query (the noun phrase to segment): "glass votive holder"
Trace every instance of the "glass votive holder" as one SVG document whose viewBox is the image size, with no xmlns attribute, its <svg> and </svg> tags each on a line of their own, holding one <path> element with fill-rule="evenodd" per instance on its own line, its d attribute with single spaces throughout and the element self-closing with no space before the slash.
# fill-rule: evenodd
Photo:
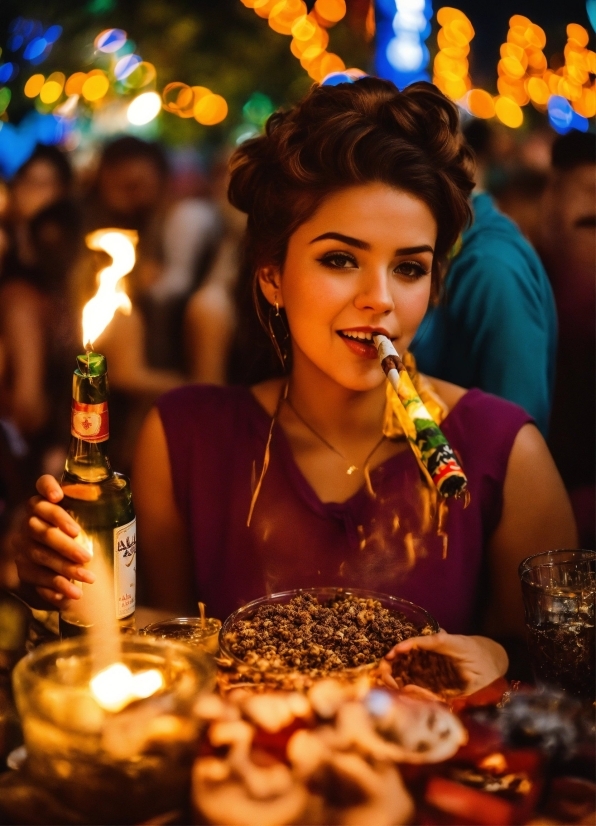
<svg viewBox="0 0 596 826">
<path fill-rule="evenodd" d="M 188 646 L 151 638 L 122 637 L 118 664 L 127 668 L 132 675 L 158 671 L 161 676 L 161 687 L 148 696 L 143 691 L 125 706 L 112 709 L 98 702 L 91 683 L 97 673 L 98 653 L 84 636 L 41 646 L 18 663 L 13 673 L 14 692 L 28 755 L 23 769 L 33 781 L 78 816 L 83 824 L 132 824 L 144 822 L 186 805 L 198 733 L 192 709 L 198 695 L 215 687 L 215 667 L 213 658 Z"/>
<path fill-rule="evenodd" d="M 520 564 L 519 571 L 524 603 L 527 637 L 531 664 L 537 684 L 556 687 L 569 694 L 593 701 L 595 692 L 595 622 L 596 576 L 596 552 L 587 550 L 553 550 L 528 557 Z"/>
<path fill-rule="evenodd" d="M 150 624 L 141 630 L 141 634 L 150 636 L 163 640 L 170 640 L 185 643 L 215 656 L 219 653 L 219 634 L 222 623 L 218 618 L 207 618 L 203 620 L 199 617 L 178 617 Z"/>
</svg>

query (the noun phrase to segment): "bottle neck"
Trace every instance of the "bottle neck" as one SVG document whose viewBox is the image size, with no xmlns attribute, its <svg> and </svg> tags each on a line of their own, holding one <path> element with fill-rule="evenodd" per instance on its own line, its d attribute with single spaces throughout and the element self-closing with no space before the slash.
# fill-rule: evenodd
<svg viewBox="0 0 596 826">
<path fill-rule="evenodd" d="M 107 374 L 97 375 L 84 375 L 77 369 L 73 375 L 72 409 L 71 414 L 71 440 L 65 466 L 65 473 L 83 482 L 95 483 L 105 480 L 113 475 L 107 453 L 109 430 L 108 405 L 107 406 L 108 390 Z"/>
</svg>

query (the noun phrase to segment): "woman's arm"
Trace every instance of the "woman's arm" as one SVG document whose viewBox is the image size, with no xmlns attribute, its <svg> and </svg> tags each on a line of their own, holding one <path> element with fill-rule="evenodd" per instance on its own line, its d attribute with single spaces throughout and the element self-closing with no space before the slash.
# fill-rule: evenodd
<svg viewBox="0 0 596 826">
<path fill-rule="evenodd" d="M 133 489 L 135 508 L 138 518 L 139 555 L 138 560 L 150 607 L 163 609 L 178 615 L 196 613 L 192 566 L 183 524 L 175 504 L 166 439 L 158 412 L 154 409 L 149 414 L 140 434 L 133 466 Z M 70 600 L 80 599 L 83 591 L 70 580 L 94 583 L 95 575 L 84 567 L 90 558 L 89 551 L 75 540 L 81 529 L 60 505 L 64 494 L 56 479 L 46 474 L 37 481 L 38 495 L 28 501 L 28 513 L 15 540 L 16 560 L 24 598 L 34 607 L 64 608 Z"/>
<path fill-rule="evenodd" d="M 502 517 L 489 545 L 489 562 L 491 598 L 486 618 L 486 634 L 499 636 L 523 634 L 524 626 L 522 594 L 518 574 L 519 563 L 527 556 L 551 549 L 575 548 L 578 540 L 573 514 L 565 488 L 544 440 L 537 428 L 529 423 L 519 431 L 510 454 L 504 486 Z"/>
<path fill-rule="evenodd" d="M 146 590 L 146 601 L 150 607 L 170 610 L 175 615 L 195 615 L 197 611 L 196 594 L 193 586 L 194 575 L 188 539 L 175 501 L 166 439 L 159 412 L 155 408 L 148 414 L 138 439 L 133 462 L 132 477 L 133 496 L 138 523 L 139 554 L 138 561 L 143 586 Z"/>
</svg>

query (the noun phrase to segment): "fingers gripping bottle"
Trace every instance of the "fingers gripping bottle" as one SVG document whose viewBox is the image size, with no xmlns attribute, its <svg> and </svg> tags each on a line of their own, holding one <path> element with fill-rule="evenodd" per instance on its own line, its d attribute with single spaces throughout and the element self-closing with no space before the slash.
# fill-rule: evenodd
<svg viewBox="0 0 596 826">
<path fill-rule="evenodd" d="M 82 589 L 84 597 L 70 602 L 60 614 L 60 629 L 62 637 L 78 635 L 97 622 L 97 611 L 113 611 L 113 618 L 121 627 L 134 629 L 136 578 L 136 523 L 129 479 L 111 468 L 107 453 L 109 431 L 107 366 L 105 357 L 98 353 L 91 352 L 77 357 L 77 366 L 73 375 L 71 426 L 71 441 L 61 482 L 64 498 L 61 504 L 82 528 L 77 540 L 93 552 L 93 559 L 88 565 L 92 570 L 105 572 L 103 579 L 103 594 L 97 582 L 92 585 L 77 583 Z"/>
</svg>

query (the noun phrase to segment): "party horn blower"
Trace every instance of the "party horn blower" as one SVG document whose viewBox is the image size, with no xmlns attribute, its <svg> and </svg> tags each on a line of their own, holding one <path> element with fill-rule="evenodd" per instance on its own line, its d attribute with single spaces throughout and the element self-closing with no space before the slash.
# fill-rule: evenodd
<svg viewBox="0 0 596 826">
<path fill-rule="evenodd" d="M 415 438 L 410 439 L 414 451 L 440 494 L 445 498 L 462 496 L 467 489 L 467 479 L 457 460 L 453 450 L 423 403 L 412 382 L 400 357 L 389 338 L 381 334 L 374 334 L 373 338 L 384 371 L 415 430 Z"/>
</svg>

